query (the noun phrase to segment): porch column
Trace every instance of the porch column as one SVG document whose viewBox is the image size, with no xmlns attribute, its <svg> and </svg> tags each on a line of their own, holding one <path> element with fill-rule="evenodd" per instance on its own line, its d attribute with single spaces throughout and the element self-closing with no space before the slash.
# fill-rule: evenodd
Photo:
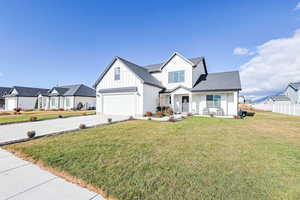
<svg viewBox="0 0 300 200">
<path fill-rule="evenodd" d="M 189 93 L 189 112 L 192 113 L 192 93 Z"/>
<path fill-rule="evenodd" d="M 174 100 L 174 94 L 171 94 L 171 107 L 174 113 L 175 113 L 175 100 L 174 102 L 175 98 Z"/>
</svg>

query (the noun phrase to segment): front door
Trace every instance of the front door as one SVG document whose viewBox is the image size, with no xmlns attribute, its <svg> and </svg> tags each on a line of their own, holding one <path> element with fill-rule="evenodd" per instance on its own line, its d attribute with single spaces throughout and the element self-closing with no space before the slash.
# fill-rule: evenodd
<svg viewBox="0 0 300 200">
<path fill-rule="evenodd" d="M 182 96 L 182 112 L 189 112 L 189 96 Z"/>
</svg>

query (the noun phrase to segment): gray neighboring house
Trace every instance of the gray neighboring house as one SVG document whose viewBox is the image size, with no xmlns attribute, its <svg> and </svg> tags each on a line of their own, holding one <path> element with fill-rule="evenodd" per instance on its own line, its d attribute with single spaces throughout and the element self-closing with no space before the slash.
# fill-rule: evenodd
<svg viewBox="0 0 300 200">
<path fill-rule="evenodd" d="M 69 85 L 54 87 L 45 93 L 40 92 L 38 96 L 38 108 L 41 109 L 49 110 L 56 109 L 63 109 L 65 110 L 76 109 L 81 105 L 82 105 L 82 109 L 86 110 L 89 109 L 95 109 L 96 105 L 96 92 L 94 89 L 82 84 L 77 84 L 75 85 Z"/>
<path fill-rule="evenodd" d="M 289 83 L 287 87 L 284 92 L 285 95 L 290 99 L 291 103 L 296 104 L 300 104 L 300 82 L 292 82 L 294 83 Z"/>
<path fill-rule="evenodd" d="M 5 87 L 0 87 L 0 110 L 6 109 L 5 108 L 5 96 L 10 93 L 10 92 L 12 89 L 13 88 Z"/>
<path fill-rule="evenodd" d="M 19 86 L 15 86 L 10 90 L 9 94 L 5 95 L 5 110 L 11 111 L 15 109 L 16 108 L 20 108 L 24 110 L 35 109 L 37 102 L 37 98 L 40 93 L 45 93 L 50 89 L 40 88 L 25 87 Z"/>
<path fill-rule="evenodd" d="M 291 102 L 290 98 L 285 95 L 273 95 L 275 96 L 270 96 L 266 99 L 265 103 L 270 104 L 290 104 Z"/>
</svg>

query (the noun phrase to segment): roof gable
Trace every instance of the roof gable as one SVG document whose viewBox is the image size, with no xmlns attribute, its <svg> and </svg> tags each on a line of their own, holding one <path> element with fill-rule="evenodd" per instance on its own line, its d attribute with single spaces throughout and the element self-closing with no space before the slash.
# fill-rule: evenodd
<svg viewBox="0 0 300 200">
<path fill-rule="evenodd" d="M 147 69 L 150 73 L 161 72 L 161 70 L 162 66 L 167 62 L 164 63 L 154 64 L 143 66 L 143 68 Z M 205 64 L 205 58 L 203 57 L 197 57 L 193 58 L 188 58 L 186 59 L 193 63 L 194 66 L 196 66 L 200 64 L 201 63 L 203 63 L 204 69 L 204 70 L 207 74 L 206 62 Z M 173 58 L 173 55 L 172 56 Z M 170 58 L 169 59 L 170 61 Z"/>
<path fill-rule="evenodd" d="M 6 95 L 7 95 L 11 92 L 12 88 L 4 87 L 0 87 L 0 98 L 5 96 Z"/>
<path fill-rule="evenodd" d="M 160 68 L 161 71 L 175 56 L 179 56 L 180 58 L 184 60 L 188 63 L 193 67 L 196 65 L 191 61 L 180 54 L 176 52 L 174 53 L 173 54 Z"/>
<path fill-rule="evenodd" d="M 104 71 L 97 80 L 94 85 L 94 88 L 99 84 L 106 74 L 116 61 L 117 60 L 118 60 L 124 65 L 140 79 L 143 83 L 155 86 L 160 88 L 164 88 L 163 87 L 159 81 L 148 72 L 148 70 L 129 61 L 119 57 L 115 57 L 112 62 L 108 65 Z"/>
</svg>

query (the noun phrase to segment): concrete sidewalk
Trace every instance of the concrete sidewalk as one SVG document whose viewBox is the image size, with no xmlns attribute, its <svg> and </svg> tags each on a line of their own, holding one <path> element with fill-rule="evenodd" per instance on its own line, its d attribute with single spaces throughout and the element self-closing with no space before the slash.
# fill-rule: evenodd
<svg viewBox="0 0 300 200">
<path fill-rule="evenodd" d="M 16 200 L 52 200 L 56 199 L 63 200 L 104 200 L 105 198 L 98 194 L 76 185 L 66 181 L 65 180 L 50 173 L 29 162 L 25 161 L 2 149 L 0 149 L 0 200 L 9 200 L 7 199 Z"/>
<path fill-rule="evenodd" d="M 32 122 L 21 123 L 5 125 L 0 125 L 0 143 L 7 142 L 14 140 L 23 139 L 27 138 L 27 132 L 31 130 L 36 131 L 36 136 L 39 136 L 47 134 L 56 133 L 61 131 L 65 131 L 72 130 L 78 128 L 80 124 L 84 124 L 88 126 L 92 126 L 101 124 L 106 123 L 108 118 L 112 118 L 113 121 L 118 121 L 128 119 L 128 116 L 121 116 L 115 115 L 111 116 L 107 115 L 87 115 L 89 116 L 84 116 L 56 119 Z"/>
</svg>

